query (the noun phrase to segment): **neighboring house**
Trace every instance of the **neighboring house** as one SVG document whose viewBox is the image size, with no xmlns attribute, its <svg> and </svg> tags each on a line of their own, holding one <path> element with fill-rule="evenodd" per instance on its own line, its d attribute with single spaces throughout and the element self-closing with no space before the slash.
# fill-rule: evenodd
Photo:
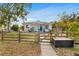
<svg viewBox="0 0 79 59">
<path fill-rule="evenodd" d="M 24 31 L 27 32 L 48 32 L 52 29 L 52 25 L 50 23 L 46 22 L 43 22 L 37 21 L 35 22 L 28 22 L 24 24 Z"/>
</svg>

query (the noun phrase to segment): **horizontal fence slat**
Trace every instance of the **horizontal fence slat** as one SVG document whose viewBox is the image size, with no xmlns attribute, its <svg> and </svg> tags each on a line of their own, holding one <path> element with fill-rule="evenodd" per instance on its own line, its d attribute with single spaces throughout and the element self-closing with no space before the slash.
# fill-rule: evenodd
<svg viewBox="0 0 79 59">
<path fill-rule="evenodd" d="M 5 38 L 19 38 L 17 37 L 2 37 Z"/>
</svg>

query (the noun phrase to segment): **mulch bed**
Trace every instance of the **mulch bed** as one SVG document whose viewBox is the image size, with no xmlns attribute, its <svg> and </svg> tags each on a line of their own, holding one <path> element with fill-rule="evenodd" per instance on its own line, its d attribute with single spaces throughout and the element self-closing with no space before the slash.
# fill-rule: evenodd
<svg viewBox="0 0 79 59">
<path fill-rule="evenodd" d="M 74 47 L 72 48 L 55 48 L 53 45 L 53 47 L 56 52 L 58 56 L 79 56 L 79 47 L 78 49 L 79 45 L 74 44 Z"/>
<path fill-rule="evenodd" d="M 70 49 L 72 48 L 55 48 L 55 50 L 58 56 L 74 56 L 74 52 Z"/>
<path fill-rule="evenodd" d="M 74 56 L 74 51 L 72 49 L 74 48 L 55 48 L 53 44 L 52 47 L 52 49 L 53 47 L 55 51 L 58 56 Z"/>
</svg>

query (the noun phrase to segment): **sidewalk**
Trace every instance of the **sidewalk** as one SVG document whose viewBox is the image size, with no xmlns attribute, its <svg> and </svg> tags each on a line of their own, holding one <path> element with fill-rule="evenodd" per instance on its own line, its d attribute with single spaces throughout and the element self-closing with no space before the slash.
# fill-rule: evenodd
<svg viewBox="0 0 79 59">
<path fill-rule="evenodd" d="M 56 53 L 50 44 L 51 43 L 40 43 L 41 47 L 41 52 L 42 56 L 57 56 Z"/>
</svg>

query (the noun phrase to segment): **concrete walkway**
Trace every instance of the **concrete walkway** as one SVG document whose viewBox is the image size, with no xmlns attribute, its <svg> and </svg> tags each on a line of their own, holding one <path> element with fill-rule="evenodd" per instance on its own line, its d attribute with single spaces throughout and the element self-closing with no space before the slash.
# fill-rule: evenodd
<svg viewBox="0 0 79 59">
<path fill-rule="evenodd" d="M 51 43 L 41 43 L 43 42 L 40 43 L 41 47 L 41 52 L 42 56 L 57 56 L 56 53 L 50 44 Z"/>
</svg>

